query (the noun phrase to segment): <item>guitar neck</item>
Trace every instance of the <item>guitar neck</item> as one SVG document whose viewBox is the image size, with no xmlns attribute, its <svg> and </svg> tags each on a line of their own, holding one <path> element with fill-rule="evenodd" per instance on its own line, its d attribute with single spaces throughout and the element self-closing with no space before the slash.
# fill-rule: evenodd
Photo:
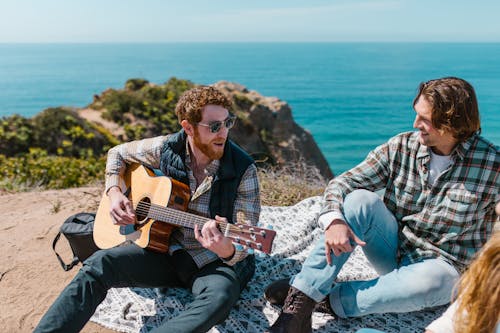
<svg viewBox="0 0 500 333">
<path fill-rule="evenodd" d="M 258 250 L 266 253 L 270 253 L 273 240 L 275 236 L 276 232 L 272 230 L 269 230 L 250 225 L 240 223 L 234 224 L 217 221 L 220 231 L 234 242 L 252 249 Z M 139 221 L 150 219 L 170 224 L 175 226 L 179 226 L 193 229 L 196 225 L 201 229 L 205 223 L 212 219 L 204 217 L 171 208 L 149 203 L 151 202 L 140 201 L 137 206 L 136 213 Z"/>
<path fill-rule="evenodd" d="M 192 229 L 197 225 L 200 229 L 204 224 L 210 220 L 210 218 L 200 216 L 186 212 L 167 207 L 165 207 L 140 201 L 137 206 L 136 212 L 139 216 L 143 215 L 154 220 Z M 223 222 L 217 222 L 223 230 L 227 225 L 227 223 Z"/>
</svg>

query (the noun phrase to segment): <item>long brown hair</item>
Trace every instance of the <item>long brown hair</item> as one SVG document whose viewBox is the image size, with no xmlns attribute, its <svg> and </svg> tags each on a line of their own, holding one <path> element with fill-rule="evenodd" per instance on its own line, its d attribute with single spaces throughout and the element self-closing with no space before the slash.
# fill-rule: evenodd
<svg viewBox="0 0 500 333">
<path fill-rule="evenodd" d="M 480 251 L 477 257 L 471 264 L 467 271 L 462 276 L 457 286 L 457 310 L 455 314 L 455 332 L 466 333 L 492 333 L 500 319 L 500 232 L 496 232 Z"/>
<path fill-rule="evenodd" d="M 420 84 L 413 105 L 415 105 L 421 96 L 432 106 L 432 124 L 437 130 L 441 129 L 451 133 L 456 140 L 462 142 L 472 136 L 476 131 L 480 130 L 480 119 L 477 98 L 473 87 L 466 81 L 462 79 L 454 77 L 447 77 L 439 79 L 431 80 Z"/>
</svg>

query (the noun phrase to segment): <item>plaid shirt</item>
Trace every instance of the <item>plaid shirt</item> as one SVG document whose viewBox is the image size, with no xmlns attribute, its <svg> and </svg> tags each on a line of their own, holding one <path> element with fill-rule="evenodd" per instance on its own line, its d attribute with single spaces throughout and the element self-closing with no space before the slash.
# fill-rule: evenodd
<svg viewBox="0 0 500 333">
<path fill-rule="evenodd" d="M 434 184 L 428 183 L 428 174 L 430 158 L 429 147 L 420 144 L 418 140 L 418 132 L 407 132 L 394 137 L 371 152 L 362 163 L 331 181 L 325 190 L 324 203 L 321 214 L 332 212 L 342 214 L 343 200 L 348 193 L 356 189 L 378 190 L 385 189 L 384 202 L 389 210 L 393 213 L 399 224 L 400 256 L 407 256 L 412 263 L 425 258 L 442 257 L 462 271 L 491 235 L 495 221 L 495 204 L 500 201 L 499 188 L 500 155 L 497 147 L 476 134 L 464 142 L 457 145 L 451 154 L 452 164 L 436 180 Z"/>
<path fill-rule="evenodd" d="M 159 170 L 161 151 L 165 141 L 170 136 L 160 136 L 153 138 L 129 142 L 117 146 L 109 150 L 106 168 L 106 191 L 113 186 L 120 186 L 124 192 L 124 182 L 122 178 L 126 168 L 126 164 L 133 163 L 140 163 Z M 237 221 L 236 214 L 242 211 L 245 215 L 246 223 L 257 225 L 260 213 L 260 199 L 256 166 L 253 164 L 248 167 L 241 180 L 234 205 L 233 221 Z M 190 163 L 188 144 L 186 141 L 186 164 L 188 168 L 189 185 L 191 194 L 188 210 L 201 216 L 209 217 L 209 205 L 211 189 L 214 177 L 219 167 L 219 160 L 212 161 L 205 169 L 206 176 L 202 183 L 198 186 L 192 171 L 189 167 Z M 189 253 L 200 268 L 209 263 L 219 259 L 217 255 L 201 246 L 194 236 L 194 230 L 186 228 L 179 228 L 174 231 L 170 240 L 170 253 L 178 249 L 183 248 Z M 229 265 L 233 265 L 247 257 L 247 252 L 236 250 L 234 255 L 231 259 L 223 262 Z"/>
</svg>

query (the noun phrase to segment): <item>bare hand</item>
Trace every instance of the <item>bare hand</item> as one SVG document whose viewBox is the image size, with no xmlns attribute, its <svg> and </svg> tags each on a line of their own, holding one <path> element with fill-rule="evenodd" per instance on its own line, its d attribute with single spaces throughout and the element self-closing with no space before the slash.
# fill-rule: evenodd
<svg viewBox="0 0 500 333">
<path fill-rule="evenodd" d="M 123 225 L 134 224 L 136 221 L 132 203 L 130 201 L 121 191 L 118 187 L 114 186 L 109 189 L 107 194 L 109 198 L 110 202 L 110 215 L 112 220 L 114 224 L 119 225 Z"/>
<path fill-rule="evenodd" d="M 351 239 L 357 244 L 361 246 L 367 245 L 366 243 L 358 238 L 352 231 L 348 226 L 345 221 L 339 219 L 335 219 L 325 231 L 325 253 L 328 264 L 331 265 L 332 262 L 331 257 L 332 250 L 336 257 L 345 252 L 352 252 L 354 248 L 351 244 Z"/>
<path fill-rule="evenodd" d="M 217 222 L 223 222 L 227 223 L 227 219 L 218 216 L 215 216 L 215 220 L 211 220 L 203 225 L 201 231 L 196 223 L 195 225 L 194 232 L 196 240 L 204 247 L 209 250 L 217 254 L 221 258 L 227 258 L 231 257 L 234 253 L 235 249 L 230 239 L 224 236 L 221 232 L 218 227 Z"/>
</svg>

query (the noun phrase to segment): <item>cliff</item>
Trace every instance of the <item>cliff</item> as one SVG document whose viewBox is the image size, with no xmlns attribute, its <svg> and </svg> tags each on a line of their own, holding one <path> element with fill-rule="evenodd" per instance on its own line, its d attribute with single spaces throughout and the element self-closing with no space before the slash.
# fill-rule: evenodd
<svg viewBox="0 0 500 333">
<path fill-rule="evenodd" d="M 304 164 L 308 166 L 317 168 L 321 175 L 327 179 L 333 178 L 333 174 L 325 158 L 310 133 L 302 128 L 294 121 L 290 106 L 285 102 L 275 97 L 266 97 L 239 84 L 223 81 L 213 85 L 233 99 L 233 110 L 239 119 L 230 133 L 230 138 L 252 155 L 258 164 L 271 164 L 279 167 L 289 164 Z M 117 113 L 110 113 L 106 100 L 126 91 L 138 93 L 144 89 L 153 89 L 161 86 L 152 85 L 147 81 L 131 84 L 137 79 L 129 80 L 124 91 L 108 90 L 99 95 L 94 97 L 94 102 L 87 107 L 79 111 L 79 116 L 106 128 L 122 141 L 165 134 L 179 129 L 175 115 L 165 116 L 166 120 L 163 124 L 144 117 L 133 109 L 142 104 L 131 105 Z M 146 114 L 158 113 L 157 108 Z M 177 101 L 173 97 L 169 102 Z M 151 102 L 147 102 L 147 107 L 151 106 Z M 173 108 L 165 113 L 173 112 Z"/>
<path fill-rule="evenodd" d="M 294 121 L 291 108 L 287 103 L 275 97 L 266 97 L 239 84 L 222 81 L 213 85 L 233 98 L 234 108 L 240 120 L 230 133 L 230 138 L 255 156 L 258 161 L 268 159 L 271 163 L 281 166 L 290 163 L 302 163 L 317 168 L 322 176 L 328 179 L 332 178 L 333 174 L 324 156 L 320 150 L 310 132 L 302 128 Z"/>
</svg>

